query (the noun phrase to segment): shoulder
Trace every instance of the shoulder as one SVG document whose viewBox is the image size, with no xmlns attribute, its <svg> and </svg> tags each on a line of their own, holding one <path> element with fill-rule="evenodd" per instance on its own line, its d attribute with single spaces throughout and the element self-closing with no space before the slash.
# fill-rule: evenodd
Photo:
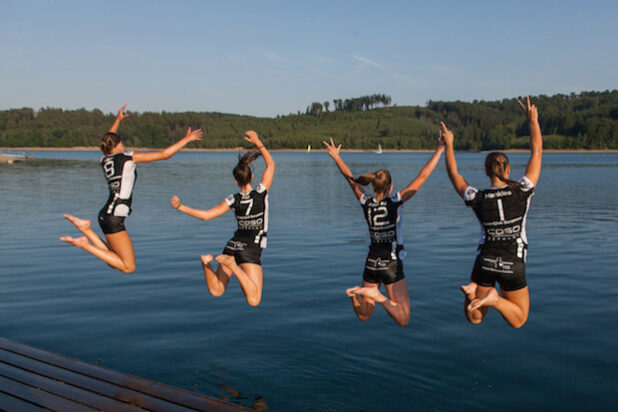
<svg viewBox="0 0 618 412">
<path fill-rule="evenodd" d="M 533 190 L 535 186 L 532 182 L 528 177 L 524 175 L 525 176 L 521 177 L 518 181 L 521 185 L 521 186 L 520 190 L 527 192 Z"/>
<path fill-rule="evenodd" d="M 235 202 L 236 198 L 236 195 L 235 194 L 231 194 L 225 198 L 225 202 L 231 207 Z"/>
<path fill-rule="evenodd" d="M 266 186 L 261 183 L 253 190 L 259 194 L 266 193 L 267 193 L 267 189 Z"/>
<path fill-rule="evenodd" d="M 463 198 L 466 205 L 470 205 L 475 202 L 478 196 L 479 191 L 476 187 L 470 186 L 469 186 L 465 189 Z"/>
<path fill-rule="evenodd" d="M 361 205 L 365 205 L 368 201 L 372 199 L 372 197 L 370 194 L 365 192 L 360 196 L 359 201 Z"/>
<path fill-rule="evenodd" d="M 400 192 L 397 192 L 397 193 L 389 198 L 391 202 L 396 203 L 402 203 L 402 198 Z"/>
</svg>

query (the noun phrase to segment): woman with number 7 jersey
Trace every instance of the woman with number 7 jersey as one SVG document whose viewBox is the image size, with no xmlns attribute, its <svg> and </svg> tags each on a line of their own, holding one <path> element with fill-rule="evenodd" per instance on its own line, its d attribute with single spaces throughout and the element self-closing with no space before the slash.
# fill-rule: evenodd
<svg viewBox="0 0 618 412">
<path fill-rule="evenodd" d="M 132 194 L 137 175 L 135 163 L 150 162 L 168 159 L 185 147 L 188 143 L 201 140 L 202 131 L 188 129 L 186 136 L 176 143 L 159 152 L 142 153 L 127 151 L 123 145 L 121 136 L 116 133 L 121 121 L 129 116 L 124 112 L 126 104 L 118 111 L 117 116 L 110 130 L 102 137 L 100 147 L 103 153 L 101 160 L 101 165 L 108 184 L 109 192 L 109 198 L 99 214 L 98 221 L 107 241 L 103 241 L 93 230 L 89 220 L 78 218 L 67 214 L 63 215 L 85 235 L 76 239 L 69 236 L 59 237 L 60 240 L 71 244 L 99 258 L 113 268 L 126 273 L 134 272 L 136 265 L 132 242 L 124 225 L 124 220 L 131 212 Z"/>
<path fill-rule="evenodd" d="M 201 261 L 207 286 L 212 296 L 218 297 L 225 293 L 233 273 L 238 280 L 247 302 L 251 306 L 258 306 L 262 297 L 263 277 L 261 258 L 262 249 L 266 247 L 268 223 L 268 193 L 274 177 L 275 163 L 272 157 L 259 138 L 255 131 L 246 131 L 243 138 L 257 147 L 239 158 L 238 162 L 233 171 L 234 180 L 240 188 L 240 192 L 229 196 L 217 206 L 207 210 L 195 209 L 182 204 L 177 196 L 173 196 L 169 204 L 177 210 L 201 220 L 207 221 L 219 217 L 231 209 L 235 213 L 238 227 L 232 239 L 228 241 L 222 253 L 214 259 L 219 263 L 216 272 L 212 266 L 213 255 L 201 255 Z M 266 165 L 261 181 L 256 188 L 252 187 L 253 174 L 250 163 L 261 155 L 264 159 Z"/>
<path fill-rule="evenodd" d="M 453 134 L 442 122 L 444 140 L 446 145 L 446 166 L 449 177 L 456 191 L 464 200 L 466 205 L 473 209 L 481 225 L 482 235 L 471 276 L 470 283 L 460 287 L 465 296 L 464 311 L 469 322 L 475 324 L 481 323 L 489 307 L 495 308 L 512 327 L 519 328 L 527 321 L 529 310 L 529 294 L 525 273 L 527 242 L 525 227 L 527 214 L 532 196 L 540 175 L 542 155 L 542 136 L 538 120 L 538 112 L 535 105 L 531 105 L 528 96 L 526 105 L 518 100 L 529 122 L 531 155 L 523 177 L 518 181 L 509 180 L 510 168 L 507 156 L 499 151 L 488 154 L 485 160 L 485 172 L 490 181 L 491 187 L 482 191 L 470 186 L 458 172 L 453 147 Z M 496 281 L 500 286 L 500 295 L 495 288 Z"/>
<path fill-rule="evenodd" d="M 351 299 L 354 311 L 360 320 L 365 321 L 371 317 L 376 302 L 380 303 L 398 325 L 404 327 L 408 325 L 410 318 L 410 297 L 406 281 L 404 277 L 402 261 L 405 257 L 402 241 L 400 215 L 400 207 L 418 191 L 436 167 L 444 148 L 443 142 L 439 141 L 438 147 L 415 179 L 406 187 L 392 196 L 393 185 L 390 173 L 383 169 L 363 175 L 356 179 L 352 175 L 350 170 L 339 155 L 341 145 L 336 146 L 331 137 L 330 143 L 324 142 L 329 154 L 348 183 L 362 206 L 369 228 L 371 242 L 364 270 L 362 287 L 356 286 L 345 291 Z M 372 183 L 374 195 L 366 194 L 361 187 Z M 383 295 L 378 288 L 383 283 L 387 296 Z"/>
</svg>

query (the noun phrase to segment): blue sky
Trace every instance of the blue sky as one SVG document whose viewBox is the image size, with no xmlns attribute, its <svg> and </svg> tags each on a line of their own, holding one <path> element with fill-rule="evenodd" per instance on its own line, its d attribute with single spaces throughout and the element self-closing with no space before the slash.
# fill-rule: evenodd
<svg viewBox="0 0 618 412">
<path fill-rule="evenodd" d="M 424 105 L 427 100 L 492 100 L 522 95 L 553 94 L 618 88 L 618 28 L 618 1 L 336 1 L 117 1 L 32 1 L 0 0 L 0 109 L 24 107 L 98 108 L 108 113 L 117 110 L 124 102 L 133 111 L 212 111 L 263 116 L 274 116 L 303 110 L 313 101 L 324 101 L 376 93 L 389 94 L 396 105 Z"/>
</svg>

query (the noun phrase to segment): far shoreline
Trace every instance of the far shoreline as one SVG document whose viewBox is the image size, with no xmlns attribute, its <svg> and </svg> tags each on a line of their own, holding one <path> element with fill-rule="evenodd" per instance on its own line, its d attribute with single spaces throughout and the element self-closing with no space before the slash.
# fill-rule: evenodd
<svg viewBox="0 0 618 412">
<path fill-rule="evenodd" d="M 73 147 L 0 147 L 0 151 L 100 151 L 99 147 L 93 146 L 77 146 Z M 591 150 L 581 149 L 544 149 L 543 153 L 618 153 L 618 149 Z M 184 148 L 182 152 L 239 152 L 248 150 L 251 148 L 239 147 L 234 148 Z M 383 153 L 433 153 L 435 150 L 423 149 L 383 149 Z M 486 153 L 494 151 L 499 151 L 507 153 L 529 153 L 528 149 L 511 149 L 501 150 L 468 151 L 458 151 L 463 153 L 467 152 L 472 153 Z M 272 152 L 307 153 L 307 149 L 268 149 Z M 355 153 L 375 153 L 374 149 L 342 149 L 342 152 Z M 132 147 L 126 149 L 134 151 L 158 151 L 163 149 L 161 148 Z M 311 149 L 311 152 L 326 152 L 326 150 L 321 148 Z"/>
</svg>

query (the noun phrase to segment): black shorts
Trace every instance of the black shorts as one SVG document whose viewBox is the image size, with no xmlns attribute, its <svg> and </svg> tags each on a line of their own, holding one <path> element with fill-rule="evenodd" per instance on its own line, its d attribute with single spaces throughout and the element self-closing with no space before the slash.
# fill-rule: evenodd
<svg viewBox="0 0 618 412">
<path fill-rule="evenodd" d="M 363 276 L 363 281 L 370 283 L 384 283 L 385 285 L 394 283 L 404 278 L 403 267 L 402 261 L 391 253 L 390 249 L 373 250 L 371 248 L 365 263 L 365 268 Z"/>
<path fill-rule="evenodd" d="M 124 222 L 126 217 L 119 217 L 108 214 L 103 210 L 101 210 L 98 217 L 99 224 L 104 234 L 112 234 L 127 230 L 125 229 Z"/>
<path fill-rule="evenodd" d="M 506 291 L 513 291 L 521 289 L 527 286 L 525 271 L 525 264 L 521 259 L 508 257 L 499 257 L 488 255 L 478 255 L 475 261 L 474 267 L 471 276 L 471 280 L 481 286 L 488 287 L 494 287 L 496 280 L 500 286 L 500 289 Z"/>
<path fill-rule="evenodd" d="M 262 249 L 259 245 L 254 243 L 249 240 L 232 238 L 234 239 L 229 240 L 222 253 L 226 255 L 234 256 L 236 263 L 239 265 L 246 263 L 261 265 L 261 258 Z"/>
</svg>

